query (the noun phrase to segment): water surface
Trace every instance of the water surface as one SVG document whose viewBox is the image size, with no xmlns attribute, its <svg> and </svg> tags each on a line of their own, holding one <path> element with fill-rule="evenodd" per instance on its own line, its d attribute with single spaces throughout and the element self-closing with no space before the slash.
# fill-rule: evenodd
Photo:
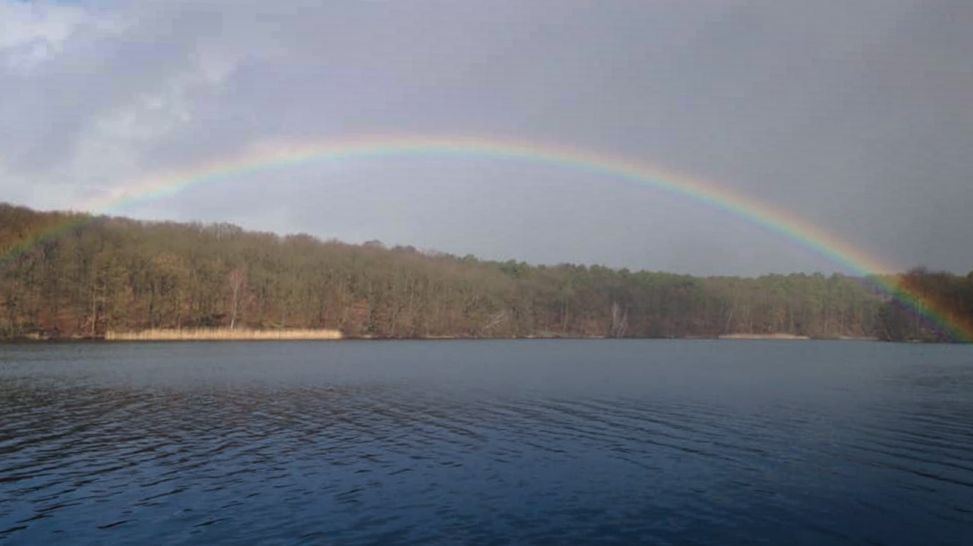
<svg viewBox="0 0 973 546">
<path fill-rule="evenodd" d="M 685 341 L 460 341 L 454 342 L 229 343 L 0 345 L 0 543 L 173 544 L 609 543 L 700 544 L 973 544 L 973 347 L 838 342 Z"/>
</svg>

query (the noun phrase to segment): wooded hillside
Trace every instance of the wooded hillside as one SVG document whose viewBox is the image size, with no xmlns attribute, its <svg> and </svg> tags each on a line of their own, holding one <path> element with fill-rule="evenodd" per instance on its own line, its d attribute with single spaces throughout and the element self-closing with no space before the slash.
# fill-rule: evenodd
<svg viewBox="0 0 973 546">
<path fill-rule="evenodd" d="M 38 212 L 0 204 L 0 337 L 102 337 L 107 331 L 136 331 L 153 328 L 337 328 L 349 337 L 515 337 L 544 336 L 673 337 L 712 336 L 735 333 L 782 333 L 830 338 L 843 336 L 935 340 L 943 337 L 909 310 L 875 291 L 867 280 L 839 275 L 805 274 L 703 278 L 665 273 L 576 265 L 534 266 L 517 262 L 497 262 L 419 251 L 410 247 L 387 248 L 376 242 L 356 246 L 302 235 L 284 236 L 244 231 L 232 225 L 157 223 L 63 213 Z M 918 270 L 908 273 L 913 285 L 967 318 L 973 316 L 973 278 Z M 17 246 L 66 223 L 72 225 L 20 251 Z"/>
</svg>

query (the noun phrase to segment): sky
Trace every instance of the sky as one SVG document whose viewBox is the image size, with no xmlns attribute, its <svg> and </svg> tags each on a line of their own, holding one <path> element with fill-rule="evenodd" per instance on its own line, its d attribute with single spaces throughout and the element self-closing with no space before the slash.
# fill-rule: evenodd
<svg viewBox="0 0 973 546">
<path fill-rule="evenodd" d="M 40 2 L 0 0 L 0 200 L 41 209 L 74 209 L 158 173 L 187 170 L 271 142 L 340 141 L 372 135 L 464 136 L 565 146 L 621 158 L 709 181 L 822 228 L 884 264 L 902 270 L 919 265 L 965 274 L 973 269 L 973 7 L 968 0 L 739 1 L 731 0 L 489 0 L 234 1 Z M 276 169 L 189 187 L 178 193 L 100 212 L 150 219 L 234 222 L 246 228 L 360 242 L 374 240 L 459 254 L 551 264 L 569 262 L 708 275 L 844 271 L 843 266 L 779 233 L 695 200 L 589 171 L 496 158 L 416 156 L 356 158 Z"/>
</svg>

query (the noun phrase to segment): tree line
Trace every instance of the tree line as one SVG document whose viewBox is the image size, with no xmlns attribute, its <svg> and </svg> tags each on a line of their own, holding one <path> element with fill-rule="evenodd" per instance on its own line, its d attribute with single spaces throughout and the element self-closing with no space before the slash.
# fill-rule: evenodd
<svg viewBox="0 0 973 546">
<path fill-rule="evenodd" d="M 738 333 L 782 333 L 820 338 L 865 337 L 890 340 L 947 341 L 949 336 L 921 317 L 924 305 L 946 310 L 954 323 L 973 318 L 973 273 L 964 276 L 918 269 L 885 281 L 901 281 L 923 297 L 905 304 L 876 289 L 876 279 L 816 274 L 769 275 L 753 278 L 696 276 L 568 264 L 550 266 L 481 260 L 401 247 L 388 248 L 378 242 L 354 245 L 307 236 L 248 232 L 229 224 L 152 222 L 61 212 L 39 212 L 0 203 L 0 338 L 101 338 L 109 331 L 138 331 L 153 328 L 339 329 L 348 337 L 409 338 L 458 337 L 710 337 Z"/>
</svg>

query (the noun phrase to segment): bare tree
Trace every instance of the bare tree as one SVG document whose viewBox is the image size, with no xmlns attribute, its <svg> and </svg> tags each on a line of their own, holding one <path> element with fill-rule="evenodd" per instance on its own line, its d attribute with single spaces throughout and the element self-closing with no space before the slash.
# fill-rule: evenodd
<svg viewBox="0 0 973 546">
<path fill-rule="evenodd" d="M 627 309 L 623 311 L 620 305 L 614 300 L 611 307 L 611 320 L 610 337 L 617 338 L 621 338 L 625 336 L 628 326 L 628 314 Z"/>
<path fill-rule="evenodd" d="M 231 291 L 231 312 L 230 329 L 234 329 L 237 319 L 239 311 L 240 297 L 246 286 L 246 272 L 241 268 L 236 268 L 229 273 L 227 278 Z"/>
</svg>

